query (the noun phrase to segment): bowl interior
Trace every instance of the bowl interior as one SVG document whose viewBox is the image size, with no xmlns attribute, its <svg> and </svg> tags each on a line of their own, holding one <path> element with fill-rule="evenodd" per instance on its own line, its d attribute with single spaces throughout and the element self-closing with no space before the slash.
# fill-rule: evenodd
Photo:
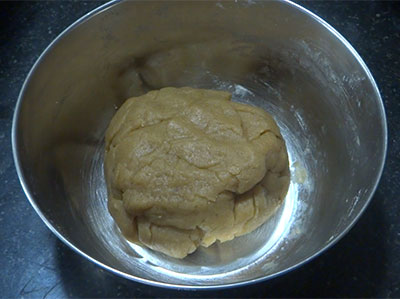
<svg viewBox="0 0 400 299">
<path fill-rule="evenodd" d="M 334 241 L 353 224 L 367 204 L 379 178 L 385 154 L 386 128 L 381 100 L 372 77 L 356 53 L 345 42 L 318 19 L 295 5 L 287 2 L 133 2 L 128 1 L 111 5 L 72 27 L 47 50 L 35 67 L 23 90 L 15 120 L 15 152 L 21 178 L 32 203 L 43 218 L 66 242 L 96 261 L 129 278 L 150 282 L 184 286 L 209 286 L 234 284 L 272 276 L 288 269 L 312 257 Z M 104 132 L 116 109 L 128 98 L 167 86 L 185 86 L 229 90 L 233 95 L 233 100 L 262 107 L 274 116 L 286 141 L 290 159 L 291 183 L 285 202 L 274 216 L 256 231 L 228 242 L 200 249 L 183 260 L 178 260 L 129 243 L 122 237 L 107 210 L 107 199 L 103 171 Z"/>
</svg>

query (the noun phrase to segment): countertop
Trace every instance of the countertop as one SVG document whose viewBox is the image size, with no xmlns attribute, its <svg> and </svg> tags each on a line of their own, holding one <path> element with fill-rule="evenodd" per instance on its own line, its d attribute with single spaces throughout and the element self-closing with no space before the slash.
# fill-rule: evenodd
<svg viewBox="0 0 400 299">
<path fill-rule="evenodd" d="M 386 110 L 389 130 L 388 155 L 382 179 L 370 205 L 353 229 L 337 244 L 320 256 L 300 268 L 280 277 L 265 282 L 233 289 L 214 291 L 182 291 L 162 289 L 128 281 L 105 271 L 74 252 L 55 237 L 40 219 L 27 200 L 18 180 L 12 156 L 11 143 L 11 125 L 15 104 L 23 82 L 34 62 L 49 43 L 67 26 L 83 15 L 102 3 L 93 1 L 45 1 L 9 2 L 0 1 L 0 8 L 0 233 L 0 297 L 200 297 L 400 297 L 400 51 L 400 2 L 378 1 L 308 1 L 300 3 L 322 17 L 350 41 L 369 67 L 380 89 Z"/>
</svg>

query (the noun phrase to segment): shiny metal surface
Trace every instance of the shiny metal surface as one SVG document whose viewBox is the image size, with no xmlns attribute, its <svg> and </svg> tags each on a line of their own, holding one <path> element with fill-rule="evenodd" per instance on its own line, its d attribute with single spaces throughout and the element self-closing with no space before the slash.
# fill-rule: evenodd
<svg viewBox="0 0 400 299">
<path fill-rule="evenodd" d="M 378 183 L 385 159 L 387 134 L 385 114 L 377 87 L 365 64 L 354 50 L 335 30 L 311 13 L 291 2 L 186 2 L 128 1 L 107 4 L 78 21 L 49 46 L 32 69 L 21 92 L 13 122 L 13 145 L 15 161 L 22 185 L 32 205 L 50 229 L 70 247 L 104 268 L 127 278 L 155 285 L 184 288 L 208 288 L 238 285 L 273 277 L 309 260 L 337 241 L 353 225 L 367 205 Z M 290 158 L 292 181 L 284 204 L 273 218 L 253 233 L 223 244 L 216 244 L 207 249 L 201 249 L 183 260 L 177 260 L 128 243 L 123 239 L 106 208 L 106 194 L 103 172 L 103 146 L 104 132 L 114 112 L 128 96 L 140 94 L 164 86 L 187 86 L 231 90 L 234 100 L 263 107 L 275 117 L 286 140 Z"/>
</svg>

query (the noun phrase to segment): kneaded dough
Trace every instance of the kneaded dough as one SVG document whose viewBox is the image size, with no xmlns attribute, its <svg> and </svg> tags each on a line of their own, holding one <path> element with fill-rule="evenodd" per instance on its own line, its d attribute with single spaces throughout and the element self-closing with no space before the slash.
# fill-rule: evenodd
<svg viewBox="0 0 400 299">
<path fill-rule="evenodd" d="M 124 236 L 129 240 L 176 258 L 183 258 L 201 245 L 207 247 L 218 240 L 223 242 L 252 231 L 263 223 L 274 213 L 286 194 L 289 181 L 288 158 L 284 141 L 274 120 L 267 112 L 255 107 L 230 101 L 232 97 L 228 92 L 185 88 L 165 88 L 150 92 L 145 95 L 128 99 L 115 114 L 106 132 L 105 174 L 108 191 L 108 208 Z"/>
</svg>

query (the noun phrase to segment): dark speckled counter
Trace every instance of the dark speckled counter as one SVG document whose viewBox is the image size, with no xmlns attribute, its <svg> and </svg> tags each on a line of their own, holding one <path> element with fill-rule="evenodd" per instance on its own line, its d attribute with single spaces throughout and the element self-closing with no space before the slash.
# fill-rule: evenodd
<svg viewBox="0 0 400 299">
<path fill-rule="evenodd" d="M 0 1 L 0 227 L 0 297 L 183 297 L 400 297 L 400 52 L 400 2 L 306 1 L 301 4 L 319 15 L 344 35 L 362 56 L 375 78 L 383 96 L 388 120 L 389 132 L 388 156 L 383 176 L 372 202 L 358 223 L 339 243 L 322 255 L 304 266 L 284 276 L 254 285 L 218 291 L 179 291 L 162 289 L 128 281 L 104 271 L 69 249 L 47 229 L 28 202 L 19 184 L 12 158 L 10 135 L 13 111 L 22 83 L 34 62 L 49 43 L 65 28 L 79 17 L 101 4 L 101 2 L 68 1 L 56 2 L 8 2 Z"/>
</svg>

